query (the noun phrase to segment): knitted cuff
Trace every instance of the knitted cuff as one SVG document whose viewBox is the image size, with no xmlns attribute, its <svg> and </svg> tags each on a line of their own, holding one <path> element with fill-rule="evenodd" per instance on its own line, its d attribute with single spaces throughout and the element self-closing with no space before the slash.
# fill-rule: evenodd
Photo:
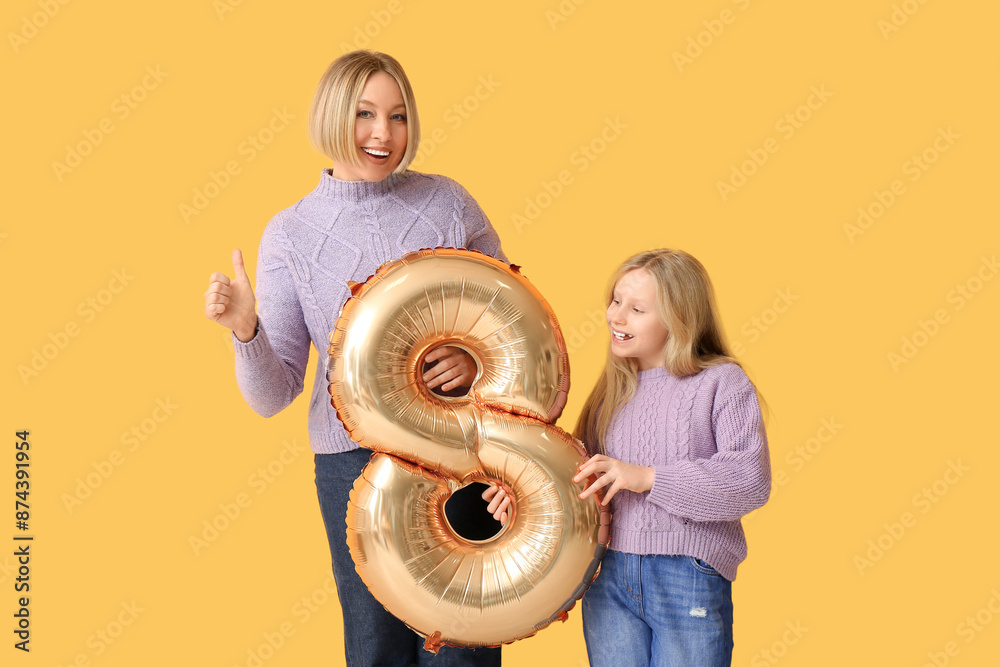
<svg viewBox="0 0 1000 667">
<path fill-rule="evenodd" d="M 247 342 L 242 342 L 236 337 L 235 333 L 231 333 L 234 349 L 237 355 L 246 360 L 253 360 L 258 358 L 271 346 L 259 317 L 258 318 L 257 327 L 254 338 Z"/>
<path fill-rule="evenodd" d="M 668 478 L 669 474 L 668 470 L 666 466 L 653 466 L 655 473 L 653 485 L 649 492 L 648 501 L 659 507 L 665 508 L 669 507 L 673 498 L 673 490 Z"/>
</svg>

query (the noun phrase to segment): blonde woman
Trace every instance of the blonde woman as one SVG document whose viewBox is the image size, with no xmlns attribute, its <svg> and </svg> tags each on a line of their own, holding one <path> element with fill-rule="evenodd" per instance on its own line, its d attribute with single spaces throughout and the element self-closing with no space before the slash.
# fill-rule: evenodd
<svg viewBox="0 0 1000 667">
<path fill-rule="evenodd" d="M 327 338 L 349 293 L 347 281 L 365 281 L 383 263 L 419 249 L 438 246 L 475 249 L 505 261 L 498 236 L 474 199 L 452 179 L 407 170 L 418 149 L 420 129 L 413 91 L 401 65 L 390 56 L 372 51 L 355 51 L 335 59 L 321 79 L 309 115 L 311 142 L 334 163 L 321 173 L 318 186 L 296 204 L 274 216 L 263 232 L 258 255 L 255 290 L 251 287 L 239 249 L 233 252 L 233 278 L 214 272 L 205 296 L 205 316 L 232 330 L 239 388 L 252 409 L 268 417 L 287 407 L 303 389 L 310 345 L 321 355 L 310 398 L 309 435 L 315 461 L 317 491 L 330 546 L 343 617 L 347 663 L 351 667 L 373 665 L 500 665 L 500 650 L 443 648 L 438 656 L 422 650 L 423 641 L 374 599 L 356 572 L 346 544 L 346 510 L 350 489 L 371 455 L 349 438 L 330 404 L 326 379 Z M 477 371 L 474 361 L 456 348 L 442 347 L 426 358 L 435 363 L 423 377 L 429 387 L 446 391 L 471 384 Z"/>
<path fill-rule="evenodd" d="M 712 667 L 730 665 L 733 645 L 731 583 L 747 552 L 740 517 L 765 504 L 770 492 L 770 462 L 756 388 L 732 357 L 720 329 L 711 283 L 703 265 L 684 251 L 654 250 L 633 256 L 617 270 L 611 283 L 606 316 L 611 338 L 606 368 L 583 408 L 575 433 L 592 455 L 575 476 L 577 483 L 596 473 L 599 479 L 580 493 L 584 499 L 602 487 L 613 512 L 611 543 L 599 576 L 582 600 L 584 631 L 592 666 L 629 665 Z"/>
</svg>

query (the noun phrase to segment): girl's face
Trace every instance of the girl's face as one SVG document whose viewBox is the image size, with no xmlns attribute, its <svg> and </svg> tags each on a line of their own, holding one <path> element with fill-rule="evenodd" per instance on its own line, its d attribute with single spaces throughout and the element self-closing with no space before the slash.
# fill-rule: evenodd
<svg viewBox="0 0 1000 667">
<path fill-rule="evenodd" d="M 377 182 L 383 180 L 398 167 L 405 151 L 408 139 L 406 109 L 400 89 L 394 79 L 385 72 L 379 71 L 370 75 L 364 87 L 356 110 L 355 129 L 355 147 L 362 166 L 335 163 L 333 175 L 340 180 Z"/>
<path fill-rule="evenodd" d="M 611 334 L 611 351 L 617 356 L 637 359 L 639 371 L 664 366 L 664 350 L 668 335 L 668 331 L 661 321 L 656 306 L 656 285 L 653 277 L 646 269 L 633 269 L 622 276 L 614 287 L 612 300 L 607 309 L 606 317 Z"/>
</svg>

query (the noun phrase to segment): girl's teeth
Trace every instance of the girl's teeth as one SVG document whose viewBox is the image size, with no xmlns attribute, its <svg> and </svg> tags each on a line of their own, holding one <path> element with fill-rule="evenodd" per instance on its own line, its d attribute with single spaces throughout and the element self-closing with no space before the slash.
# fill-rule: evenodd
<svg viewBox="0 0 1000 667">
<path fill-rule="evenodd" d="M 632 336 L 627 334 L 616 332 L 614 332 L 614 336 L 617 340 L 624 341 L 631 338 Z"/>
</svg>

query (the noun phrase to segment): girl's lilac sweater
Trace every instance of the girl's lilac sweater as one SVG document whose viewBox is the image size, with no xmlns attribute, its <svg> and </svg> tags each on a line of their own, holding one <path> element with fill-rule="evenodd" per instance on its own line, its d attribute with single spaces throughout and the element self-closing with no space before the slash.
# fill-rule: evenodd
<svg viewBox="0 0 1000 667">
<path fill-rule="evenodd" d="M 244 344 L 234 337 L 237 382 L 248 404 L 261 415 L 270 417 L 286 407 L 303 389 L 310 344 L 318 351 L 319 359 L 309 408 L 309 436 L 314 453 L 337 453 L 356 449 L 330 404 L 327 381 L 329 334 L 349 293 L 347 281 L 364 282 L 380 265 L 412 251 L 440 246 L 475 249 L 505 261 L 497 234 L 474 199 L 453 179 L 408 171 L 377 182 L 337 180 L 325 169 L 315 190 L 291 207 L 275 215 L 263 232 L 258 256 L 255 293 L 258 304 L 259 328 L 254 338 Z"/>
<path fill-rule="evenodd" d="M 747 556 L 747 547 L 740 517 L 765 504 L 770 492 L 770 461 L 762 418 L 754 386 L 739 366 L 729 363 L 709 368 L 688 377 L 675 377 L 662 367 L 639 372 L 638 393 L 619 412 L 609 430 L 606 444 L 607 456 L 656 469 L 652 490 L 641 494 L 621 490 L 611 501 L 613 516 L 610 549 L 637 554 L 687 555 L 704 560 L 730 581 L 736 578 L 737 567 Z"/>
</svg>

